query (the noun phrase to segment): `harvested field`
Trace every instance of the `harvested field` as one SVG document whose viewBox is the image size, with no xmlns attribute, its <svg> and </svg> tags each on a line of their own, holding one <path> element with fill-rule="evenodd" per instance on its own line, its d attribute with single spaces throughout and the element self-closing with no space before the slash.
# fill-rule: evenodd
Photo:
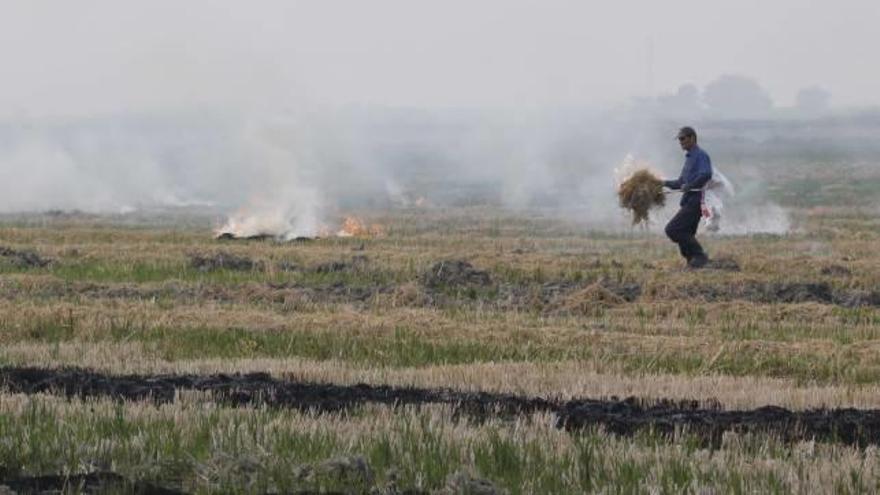
<svg viewBox="0 0 880 495">
<path fill-rule="evenodd" d="M 379 404 L 396 407 L 438 404 L 450 407 L 454 414 L 478 421 L 494 418 L 508 419 L 543 412 L 556 414 L 556 425 L 568 430 L 585 429 L 602 429 L 618 435 L 632 435 L 640 431 L 648 431 L 670 437 L 684 432 L 706 443 L 718 446 L 725 432 L 769 434 L 787 442 L 818 440 L 863 446 L 880 444 L 880 409 L 819 409 L 796 411 L 770 406 L 749 410 L 724 411 L 711 402 L 658 400 L 648 401 L 632 397 L 627 399 L 577 399 L 562 401 L 542 398 L 480 392 L 462 392 L 450 389 L 425 389 L 362 385 L 347 386 L 277 380 L 264 373 L 217 375 L 139 375 L 115 376 L 74 369 L 0 368 L 0 383 L 8 392 L 30 394 L 47 393 L 82 399 L 98 398 L 159 403 L 173 402 L 178 394 L 188 391 L 208 392 L 213 400 L 228 406 L 260 406 L 292 408 L 306 412 L 326 413 L 348 411 L 365 404 Z"/>
<path fill-rule="evenodd" d="M 873 216 L 833 210 L 793 212 L 798 229 L 790 235 L 738 235 L 704 239 L 714 263 L 704 271 L 686 270 L 669 240 L 651 231 L 595 232 L 543 212 L 465 208 L 365 212 L 369 222 L 387 226 L 383 236 L 280 243 L 265 239 L 213 239 L 209 221 L 124 225 L 100 216 L 43 216 L 32 224 L 18 217 L 0 226 L 0 371 L 4 388 L 0 395 L 0 483 L 18 491 L 78 485 L 86 491 L 166 490 L 170 493 L 394 492 L 453 493 L 461 486 L 514 493 L 875 491 L 880 465 L 877 456 L 880 367 L 880 273 Z"/>
<path fill-rule="evenodd" d="M 692 6 L 653 2 L 327 2 L 303 1 L 91 2 L 18 0 L 3 3 L 0 147 L 0 495 L 282 495 L 734 495 L 880 494 L 880 103 L 870 41 L 878 39 L 879 2 L 763 2 L 758 11 L 706 2 L 695 24 L 684 15 Z"/>
</svg>

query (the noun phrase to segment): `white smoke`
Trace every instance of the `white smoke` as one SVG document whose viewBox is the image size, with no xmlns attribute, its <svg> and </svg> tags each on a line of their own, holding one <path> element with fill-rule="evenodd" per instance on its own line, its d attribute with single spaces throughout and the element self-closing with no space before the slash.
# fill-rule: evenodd
<svg viewBox="0 0 880 495">
<path fill-rule="evenodd" d="M 158 206 L 202 206 L 223 217 L 214 227 L 241 236 L 268 234 L 284 238 L 315 235 L 345 210 L 363 207 L 411 207 L 421 205 L 489 204 L 497 207 L 550 209 L 557 218 L 574 220 L 588 229 L 627 231 L 631 220 L 617 205 L 615 166 L 630 151 L 630 163 L 652 165 L 662 178 L 674 177 L 681 170 L 682 152 L 672 138 L 675 125 L 592 110 L 537 109 L 523 114 L 494 110 L 401 111 L 394 109 L 336 109 L 301 104 L 289 110 L 182 112 L 109 116 L 100 119 L 28 120 L 23 123 L 0 122 L 0 212 L 70 210 L 117 213 Z M 726 136 L 716 131 L 700 141 L 737 184 L 738 196 L 725 204 L 721 234 L 786 233 L 792 226 L 787 210 L 767 200 L 765 167 L 751 166 L 747 171 L 729 163 L 730 149 L 715 152 L 714 145 Z M 650 228 L 660 233 L 664 220 L 675 213 L 676 196 L 670 196 L 666 210 L 658 211 Z"/>
<path fill-rule="evenodd" d="M 725 206 L 721 229 L 717 234 L 724 235 L 778 234 L 782 235 L 790 232 L 792 227 L 790 214 L 788 210 L 779 205 L 772 203 L 759 205 Z"/>
<path fill-rule="evenodd" d="M 289 240 L 299 237 L 315 237 L 322 227 L 321 219 L 321 198 L 315 188 L 288 186 L 279 190 L 253 199 L 244 207 L 229 216 L 225 224 L 215 230 L 219 234 L 228 233 L 238 237 L 246 237 L 262 235 L 275 236 L 282 240 Z"/>
<path fill-rule="evenodd" d="M 58 130 L 47 127 L 27 126 L 8 133 L 5 146 L 0 146 L 0 168 L 4 176 L 0 182 L 0 211 L 4 212 L 54 209 L 96 212 L 127 212 L 144 205 L 165 205 L 206 204 L 204 200 L 176 185 L 172 176 L 158 164 L 155 150 L 145 149 L 133 140 L 101 131 L 87 129 L 61 136 L 57 135 Z"/>
<path fill-rule="evenodd" d="M 300 236 L 315 237 L 321 227 L 324 208 L 320 174 L 323 164 L 320 157 L 322 142 L 332 135 L 316 121 L 304 115 L 284 114 L 276 114 L 249 118 L 239 139 L 238 146 L 245 159 L 246 181 L 238 186 L 250 192 L 245 204 L 229 216 L 226 223 L 218 229 L 218 233 L 228 233 L 238 236 L 271 235 L 287 240 Z"/>
</svg>

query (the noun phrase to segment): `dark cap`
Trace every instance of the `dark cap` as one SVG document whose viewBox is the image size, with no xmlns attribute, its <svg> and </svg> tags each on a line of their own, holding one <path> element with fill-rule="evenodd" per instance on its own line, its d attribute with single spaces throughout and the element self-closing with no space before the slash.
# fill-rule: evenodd
<svg viewBox="0 0 880 495">
<path fill-rule="evenodd" d="M 676 136 L 676 139 L 683 137 L 692 137 L 690 136 L 696 137 L 696 133 L 694 129 L 692 127 L 686 126 L 681 128 L 680 129 Z"/>
</svg>

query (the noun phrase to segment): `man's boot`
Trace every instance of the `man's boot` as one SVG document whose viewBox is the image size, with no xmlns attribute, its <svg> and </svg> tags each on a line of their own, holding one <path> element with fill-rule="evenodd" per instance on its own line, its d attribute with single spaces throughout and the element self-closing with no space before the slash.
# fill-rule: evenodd
<svg viewBox="0 0 880 495">
<path fill-rule="evenodd" d="M 693 257 L 688 260 L 688 267 L 695 269 L 699 269 L 705 267 L 709 261 L 707 256 L 705 254 L 701 254 Z"/>
</svg>

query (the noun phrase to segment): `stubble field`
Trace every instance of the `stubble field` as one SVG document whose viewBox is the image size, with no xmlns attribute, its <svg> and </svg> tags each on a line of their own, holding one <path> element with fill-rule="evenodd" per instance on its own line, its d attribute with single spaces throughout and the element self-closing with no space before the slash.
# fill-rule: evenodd
<svg viewBox="0 0 880 495">
<path fill-rule="evenodd" d="M 610 235 L 538 210 L 515 213 L 487 207 L 433 208 L 359 212 L 367 222 L 383 225 L 384 235 L 294 241 L 217 241 L 202 217 L 154 218 L 137 222 L 78 214 L 4 216 L 0 232 L 0 483 L 17 492 L 62 487 L 74 491 L 165 493 L 285 493 L 301 491 L 399 493 L 571 493 L 592 492 L 871 493 L 880 489 L 880 386 L 880 264 L 878 220 L 869 209 L 806 205 L 791 210 L 796 228 L 791 234 L 717 237 L 705 241 L 718 265 L 702 272 L 684 270 L 673 245 L 660 236 L 638 230 Z"/>
</svg>

